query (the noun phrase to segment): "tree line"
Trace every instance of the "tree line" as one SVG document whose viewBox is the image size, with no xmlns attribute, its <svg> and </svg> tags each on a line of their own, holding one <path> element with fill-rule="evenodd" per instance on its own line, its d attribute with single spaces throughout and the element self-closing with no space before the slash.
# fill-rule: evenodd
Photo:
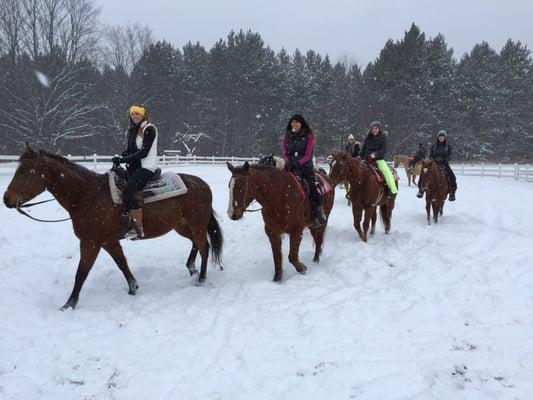
<svg viewBox="0 0 533 400">
<path fill-rule="evenodd" d="M 533 152 L 533 62 L 530 50 L 519 41 L 508 40 L 499 53 L 484 41 L 457 60 L 442 34 L 430 39 L 413 23 L 401 40 L 386 42 L 376 59 L 363 68 L 352 62 L 332 62 L 328 56 L 312 51 L 274 52 L 257 33 L 250 31 L 231 32 L 208 49 L 198 43 L 188 42 L 181 50 L 164 40 L 156 41 L 149 27 L 139 24 L 108 26 L 99 23 L 100 11 L 91 0 L 0 0 L 0 154 L 18 154 L 26 141 L 61 154 L 117 154 L 123 149 L 128 107 L 134 103 L 145 105 L 158 128 L 160 149 L 178 149 L 184 154 L 252 156 L 280 151 L 280 139 L 291 114 L 300 113 L 306 117 L 317 135 L 317 155 L 325 155 L 336 149 L 342 149 L 349 133 L 362 141 L 372 120 L 381 120 L 388 134 L 389 158 L 394 153 L 412 153 L 418 142 L 431 143 L 438 129 L 446 129 L 454 146 L 456 159 L 513 162 L 531 161 Z"/>
</svg>

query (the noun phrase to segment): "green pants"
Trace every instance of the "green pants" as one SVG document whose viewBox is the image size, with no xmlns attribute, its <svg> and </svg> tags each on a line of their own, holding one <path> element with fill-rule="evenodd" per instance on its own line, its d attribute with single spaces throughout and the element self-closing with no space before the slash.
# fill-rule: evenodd
<svg viewBox="0 0 533 400">
<path fill-rule="evenodd" d="M 376 164 L 379 170 L 383 175 L 388 186 L 392 194 L 397 194 L 398 192 L 392 173 L 387 164 L 384 160 L 376 160 Z"/>
</svg>

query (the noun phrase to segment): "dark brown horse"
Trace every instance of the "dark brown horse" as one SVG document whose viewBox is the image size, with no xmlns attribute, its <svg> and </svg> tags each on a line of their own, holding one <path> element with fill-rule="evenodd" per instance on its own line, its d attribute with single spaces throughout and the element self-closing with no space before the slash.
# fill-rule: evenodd
<svg viewBox="0 0 533 400">
<path fill-rule="evenodd" d="M 449 192 L 449 183 L 444 170 L 438 163 L 432 160 L 422 160 L 422 172 L 420 176 L 422 190 L 425 192 L 427 221 L 429 226 L 431 224 L 430 215 L 431 208 L 433 208 L 433 219 L 435 223 L 438 223 L 438 217 L 443 214 L 443 209 L 445 201 Z"/>
<path fill-rule="evenodd" d="M 290 235 L 290 244 L 289 261 L 300 274 L 306 272 L 306 267 L 299 259 L 299 250 L 304 228 L 309 227 L 315 243 L 315 249 L 314 262 L 319 262 L 327 222 L 319 227 L 313 226 L 310 210 L 310 203 L 308 199 L 304 202 L 300 197 L 291 174 L 266 165 L 250 165 L 246 162 L 242 167 L 235 167 L 229 163 L 227 165 L 232 174 L 229 186 L 229 198 L 228 215 L 232 221 L 242 219 L 244 213 L 251 202 L 255 199 L 262 207 L 262 214 L 265 225 L 265 231 L 271 243 L 275 268 L 274 281 L 282 281 L 282 262 L 281 237 L 284 232 Z M 334 190 L 330 190 L 324 197 L 324 211 L 327 217 L 333 207 Z"/>
<path fill-rule="evenodd" d="M 388 200 L 381 184 L 379 183 L 375 174 L 369 167 L 366 162 L 358 158 L 354 158 L 342 152 L 335 152 L 332 156 L 331 167 L 329 176 L 335 185 L 348 181 L 350 184 L 350 190 L 349 195 L 351 202 L 354 221 L 354 226 L 361 239 L 366 243 L 370 222 L 372 222 L 370 234 L 374 234 L 377 217 L 376 208 L 380 205 L 380 214 L 383 221 L 386 235 L 390 230 L 391 226 L 392 211 L 395 204 L 395 198 Z M 361 229 L 361 220 L 364 210 L 364 216 L 363 229 Z"/>
<path fill-rule="evenodd" d="M 127 280 L 130 295 L 134 295 L 138 286 L 136 280 L 130 270 L 119 241 L 121 206 L 113 203 L 110 193 L 108 175 L 95 173 L 62 157 L 33 149 L 28 145 L 19 160 L 20 164 L 4 195 L 4 202 L 8 208 L 18 208 L 47 189 L 68 212 L 71 218 L 75 235 L 80 239 L 80 260 L 77 271 L 73 291 L 63 308 L 76 307 L 82 286 L 99 253 L 102 248 L 110 254 Z M 173 230 L 192 241 L 193 245 L 186 264 L 191 275 L 197 272 L 194 265 L 196 256 L 199 250 L 202 259 L 199 282 L 203 282 L 206 277 L 207 263 L 209 250 L 208 235 L 214 262 L 219 264 L 223 241 L 220 228 L 212 210 L 212 196 L 209 186 L 199 178 L 191 175 L 179 174 L 188 188 L 188 192 L 180 196 L 148 204 L 143 207 L 143 216 L 146 239 L 157 237 Z"/>
</svg>

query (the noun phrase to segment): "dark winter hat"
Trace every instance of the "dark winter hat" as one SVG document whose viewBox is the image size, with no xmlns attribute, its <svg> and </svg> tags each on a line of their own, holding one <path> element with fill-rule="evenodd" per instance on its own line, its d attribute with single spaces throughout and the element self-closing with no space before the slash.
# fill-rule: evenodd
<svg viewBox="0 0 533 400">
<path fill-rule="evenodd" d="M 382 129 L 382 125 L 381 122 L 377 121 L 373 121 L 370 125 L 370 127 L 371 129 L 375 127 L 380 129 L 380 130 Z"/>
<path fill-rule="evenodd" d="M 437 137 L 444 136 L 446 139 L 447 137 L 447 132 L 444 130 L 440 130 L 438 133 Z"/>
</svg>

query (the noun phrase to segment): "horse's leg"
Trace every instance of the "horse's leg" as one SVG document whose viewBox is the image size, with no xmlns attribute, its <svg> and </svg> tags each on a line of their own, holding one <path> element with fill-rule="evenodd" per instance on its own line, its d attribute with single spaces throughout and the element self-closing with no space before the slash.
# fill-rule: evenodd
<svg viewBox="0 0 533 400">
<path fill-rule="evenodd" d="M 80 243 L 80 259 L 75 279 L 75 282 L 73 290 L 68 300 L 62 308 L 62 310 L 68 309 L 70 307 L 75 308 L 78 302 L 80 292 L 83 284 L 88 275 L 89 272 L 92 267 L 101 248 L 101 245 L 86 241 L 81 240 Z"/>
<path fill-rule="evenodd" d="M 282 262 L 281 239 L 281 235 L 277 232 L 273 231 L 266 226 L 265 227 L 265 231 L 270 241 L 272 249 L 274 264 L 275 272 L 273 280 L 277 282 L 281 281 L 283 273 L 282 268 Z"/>
<path fill-rule="evenodd" d="M 198 249 L 195 245 L 192 239 L 192 234 L 190 230 L 187 225 L 179 225 L 173 229 L 178 233 L 178 234 L 191 240 L 192 244 L 191 250 L 186 263 L 186 266 L 191 276 L 192 276 L 198 272 L 195 266 L 195 261 L 198 253 Z"/>
<path fill-rule="evenodd" d="M 376 212 L 376 207 L 374 206 L 367 206 L 365 208 L 363 226 L 363 236 L 362 240 L 367 243 L 367 236 L 370 224 L 370 221 L 373 219 Z"/>
<path fill-rule="evenodd" d="M 408 165 L 410 164 L 407 164 L 407 166 L 404 165 L 405 170 L 407 178 L 408 184 L 408 186 L 412 186 L 411 185 L 412 174 L 409 172 L 409 168 Z"/>
<path fill-rule="evenodd" d="M 303 230 L 298 230 L 290 233 L 290 244 L 289 259 L 290 263 L 294 265 L 296 271 L 303 274 L 307 269 L 305 265 L 299 260 L 299 249 L 303 235 Z"/>
<path fill-rule="evenodd" d="M 443 208 L 445 203 L 444 199 L 441 203 L 440 210 L 440 216 L 444 215 L 443 214 Z"/>
<path fill-rule="evenodd" d="M 129 268 L 127 261 L 122 248 L 118 241 L 113 243 L 104 245 L 103 247 L 106 252 L 110 255 L 124 275 L 129 287 L 128 295 L 135 295 L 138 285 L 136 280 Z"/>
<path fill-rule="evenodd" d="M 321 252 L 325 229 L 325 226 L 321 225 L 323 226 L 318 227 L 314 227 L 312 226 L 309 228 L 315 243 L 315 253 L 314 255 L 313 262 L 318 263 L 319 263 L 320 259 Z"/>
<path fill-rule="evenodd" d="M 436 200 L 432 203 L 433 213 L 433 219 L 435 223 L 438 223 L 438 218 L 440 210 L 440 200 Z"/>
<path fill-rule="evenodd" d="M 426 191 L 426 209 L 427 219 L 428 225 L 431 225 L 430 217 L 431 203 L 432 202 L 430 197 L 428 193 Z"/>
<path fill-rule="evenodd" d="M 377 212 L 373 212 L 375 213 L 372 216 L 371 223 L 370 234 L 373 235 L 375 234 L 375 230 L 377 219 Z"/>
<path fill-rule="evenodd" d="M 363 209 L 356 204 L 356 203 L 352 202 L 352 208 L 354 223 L 353 222 L 354 227 L 358 234 L 361 240 L 365 241 L 366 243 L 366 239 L 363 235 L 363 232 L 360 225 L 362 216 Z"/>
<path fill-rule="evenodd" d="M 192 233 L 193 249 L 191 249 L 191 253 L 189 259 L 191 258 L 195 247 L 200 252 L 201 260 L 200 274 L 198 280 L 201 285 L 206 279 L 207 267 L 209 250 L 209 246 L 207 238 L 207 223 L 205 226 L 199 229 L 194 230 Z"/>
</svg>

